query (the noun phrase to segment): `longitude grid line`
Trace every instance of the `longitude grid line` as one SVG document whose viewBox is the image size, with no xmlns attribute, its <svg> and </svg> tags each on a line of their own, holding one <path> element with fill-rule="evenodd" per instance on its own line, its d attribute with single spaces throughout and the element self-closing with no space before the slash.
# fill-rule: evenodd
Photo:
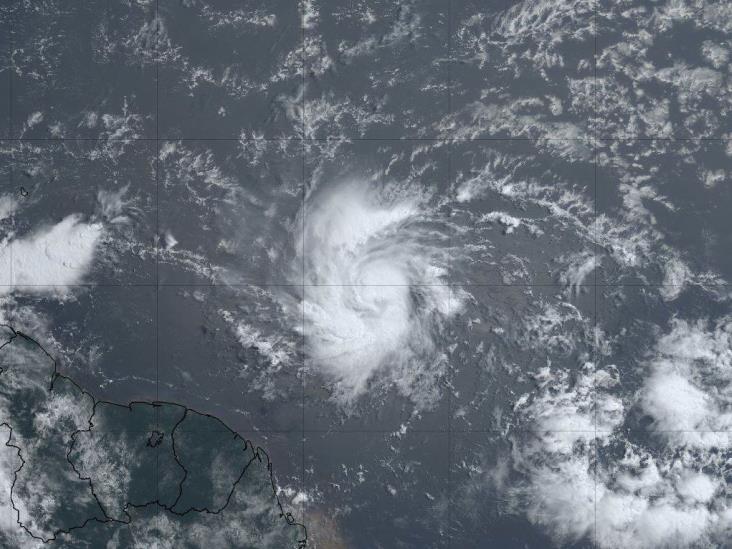
<svg viewBox="0 0 732 549">
<path fill-rule="evenodd" d="M 599 114 L 597 100 L 597 92 L 598 82 L 597 78 L 598 32 L 598 14 L 597 10 L 598 0 L 594 0 L 591 26 L 593 33 L 593 78 L 594 82 L 593 97 L 593 120 L 592 124 L 593 146 L 593 211 L 594 215 L 593 232 L 594 249 L 593 258 L 593 278 L 594 316 L 592 341 L 593 363 L 593 387 L 594 409 L 594 461 L 593 465 L 594 495 L 593 499 L 594 507 L 594 519 L 593 546 L 598 547 L 597 526 L 598 458 L 597 402 L 597 398 L 598 322 L 598 302 L 597 295 L 598 291 L 597 276 L 598 270 L 597 253 L 598 227 L 598 216 L 597 201 L 598 197 L 597 172 L 597 144 L 597 121 Z"/>
<path fill-rule="evenodd" d="M 9 109 L 8 118 L 8 138 L 14 137 L 13 119 L 14 115 L 14 94 L 13 83 L 15 70 L 13 60 L 15 29 L 15 18 L 18 12 L 13 12 L 10 17 L 9 30 L 9 40 L 8 47 L 9 63 L 10 69 L 8 87 L 8 105 Z M 10 266 L 9 264 L 10 287 L 14 287 L 14 247 L 13 242 L 9 242 L 9 248 Z M 14 190 L 14 162 L 11 162 L 9 168 L 9 178 L 10 188 Z M 11 227 L 15 227 L 15 218 L 13 215 Z M 20 6 L 20 0 L 18 0 L 16 8 Z"/>
<path fill-rule="evenodd" d="M 454 376 L 454 371 L 451 364 L 448 368 L 449 376 L 447 386 L 447 409 L 448 413 L 447 420 L 447 522 L 446 529 L 448 549 L 452 548 L 452 514 L 453 510 L 452 491 L 452 458 L 453 454 L 452 447 L 452 396 Z M 452 0 L 447 0 L 447 95 L 448 117 L 452 117 L 452 27 Z M 453 244 L 452 233 L 450 233 L 448 239 L 449 250 L 448 257 L 448 317 L 452 317 L 452 254 Z M 453 150 L 452 141 L 448 141 L 447 167 L 448 171 L 448 193 L 452 191 L 453 181 L 452 154 Z"/>
<path fill-rule="evenodd" d="M 160 165 L 159 161 L 160 155 L 159 124 L 159 57 L 157 49 L 158 42 L 156 39 L 154 44 L 155 52 L 155 137 L 155 157 L 154 161 L 155 181 L 155 201 L 156 229 L 154 237 L 155 253 L 155 336 L 156 343 L 155 348 L 156 383 L 156 400 L 160 401 L 159 388 L 160 377 L 159 372 L 159 298 L 160 288 L 159 265 L 159 238 L 160 230 L 159 207 L 159 177 Z M 160 501 L 160 481 L 159 452 L 156 452 L 156 499 Z M 159 408 L 155 407 L 156 430 L 160 432 Z M 157 23 L 159 16 L 159 0 L 155 0 L 155 19 Z M 155 32 L 160 32 L 157 24 Z"/>
<path fill-rule="evenodd" d="M 15 25 L 16 11 L 12 11 L 9 20 L 9 29 L 8 51 L 7 50 L 9 65 L 8 90 L 8 140 L 14 139 L 13 122 L 14 98 L 13 92 L 14 68 L 13 60 Z M 16 9 L 20 4 L 20 0 L 17 0 L 17 4 Z M 11 174 L 12 172 L 12 164 L 11 166 Z"/>
<path fill-rule="evenodd" d="M 305 146 L 306 128 L 306 47 L 305 4 L 303 0 L 299 2 L 301 22 L 301 65 L 302 79 L 301 84 L 302 88 L 301 123 L 301 169 L 302 216 L 301 239 L 302 254 L 301 275 L 302 279 L 301 296 L 301 327 L 302 331 L 301 344 L 301 450 L 301 488 L 304 494 L 306 489 L 305 468 L 306 455 L 305 420 L 306 373 L 305 354 L 305 230 L 306 165 L 305 158 L 306 150 Z M 302 523 L 307 527 L 307 523 L 305 515 L 305 498 L 303 498 L 300 511 Z"/>
</svg>

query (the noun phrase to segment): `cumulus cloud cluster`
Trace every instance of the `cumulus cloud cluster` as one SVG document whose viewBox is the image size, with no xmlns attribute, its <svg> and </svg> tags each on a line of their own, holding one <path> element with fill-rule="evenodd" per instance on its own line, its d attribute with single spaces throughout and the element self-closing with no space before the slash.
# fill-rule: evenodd
<svg viewBox="0 0 732 549">
<path fill-rule="evenodd" d="M 0 244 L 0 275 L 4 278 L 6 286 L 0 288 L 0 293 L 9 291 L 14 286 L 35 291 L 42 290 L 37 286 L 44 285 L 62 287 L 81 282 L 91 265 L 96 248 L 103 234 L 103 225 L 98 222 L 84 222 L 79 215 L 69 215 L 57 224 L 37 229 L 34 233 L 19 239 L 12 240 L 7 238 Z"/>
<path fill-rule="evenodd" d="M 507 488 L 515 506 L 523 509 L 530 521 L 545 528 L 559 545 L 593 537 L 600 548 L 718 546 L 732 534 L 732 513 L 725 477 L 732 449 L 730 430 L 730 378 L 732 370 L 732 317 L 715 322 L 674 320 L 666 333 L 660 336 L 650 358 L 641 365 L 649 373 L 637 395 L 630 399 L 617 396 L 621 381 L 615 366 L 595 370 L 590 363 L 576 376 L 544 369 L 537 377 L 538 389 L 534 396 L 521 404 L 521 413 L 530 420 L 536 431 L 532 436 L 514 439 L 513 467 L 524 475 L 525 481 Z M 644 432 L 633 433 L 623 429 L 631 415 L 639 413 L 651 421 Z"/>
<path fill-rule="evenodd" d="M 654 422 L 654 428 L 667 432 L 679 431 L 673 438 L 679 442 L 692 442 L 704 447 L 716 446 L 721 442 L 715 431 L 732 431 L 732 318 L 728 317 L 713 323 L 705 320 L 689 321 L 674 319 L 670 331 L 658 340 L 655 356 L 648 366 L 649 373 L 641 393 L 640 404 Z"/>
</svg>

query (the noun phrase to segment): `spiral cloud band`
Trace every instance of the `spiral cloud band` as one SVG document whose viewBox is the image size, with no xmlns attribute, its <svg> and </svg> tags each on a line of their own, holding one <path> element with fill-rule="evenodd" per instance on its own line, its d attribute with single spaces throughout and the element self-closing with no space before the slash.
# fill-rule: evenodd
<svg viewBox="0 0 732 549">
<path fill-rule="evenodd" d="M 315 191 L 306 202 L 303 245 L 305 280 L 304 312 L 307 353 L 313 366 L 333 381 L 336 397 L 346 403 L 352 402 L 371 386 L 394 383 L 405 396 L 427 405 L 440 371 L 432 369 L 440 363 L 434 336 L 441 328 L 442 321 L 451 313 L 450 292 L 447 282 L 447 237 L 435 238 L 439 223 L 425 196 L 408 188 L 392 184 L 351 181 Z"/>
</svg>

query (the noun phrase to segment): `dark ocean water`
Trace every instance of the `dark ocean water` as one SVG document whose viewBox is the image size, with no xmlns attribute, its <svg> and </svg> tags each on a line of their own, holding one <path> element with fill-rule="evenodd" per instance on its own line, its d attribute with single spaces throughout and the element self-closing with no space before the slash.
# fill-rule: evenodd
<svg viewBox="0 0 732 549">
<path fill-rule="evenodd" d="M 732 526 L 726 477 L 730 455 L 732 381 L 730 121 L 731 10 L 725 2 L 467 1 L 386 2 L 94 1 L 77 4 L 17 0 L 0 6 L 0 321 L 34 338 L 68 376 L 97 399 L 119 403 L 161 401 L 214 416 L 191 434 L 188 466 L 197 497 L 214 502 L 233 483 L 224 473 L 256 454 L 256 464 L 236 486 L 234 512 L 177 514 L 154 503 L 134 511 L 129 525 L 85 518 L 113 516 L 113 505 L 137 498 L 135 481 L 170 488 L 138 443 L 158 431 L 171 449 L 174 426 L 139 429 L 145 436 L 133 443 L 115 414 L 104 419 L 109 438 L 89 448 L 85 468 L 107 481 L 102 499 L 72 499 L 81 480 L 72 468 L 61 480 L 38 476 L 36 487 L 19 496 L 12 479 L 18 465 L 9 445 L 0 462 L 0 534 L 7 546 L 24 546 L 56 530 L 75 528 L 50 545 L 88 547 L 296 547 L 302 536 L 287 520 L 307 526 L 307 547 L 724 547 Z M 32 386 L 37 410 L 4 397 L 0 414 L 17 435 L 21 453 L 38 467 L 65 443 L 91 416 L 76 392 L 64 401 L 33 377 L 4 382 L 7 394 Z M 266 462 L 251 446 L 234 450 L 214 435 L 233 431 L 266 451 L 274 471 L 273 497 Z M 3 364 L 29 359 L 10 345 L 2 349 Z M 90 511 L 68 515 L 69 500 Z"/>
</svg>

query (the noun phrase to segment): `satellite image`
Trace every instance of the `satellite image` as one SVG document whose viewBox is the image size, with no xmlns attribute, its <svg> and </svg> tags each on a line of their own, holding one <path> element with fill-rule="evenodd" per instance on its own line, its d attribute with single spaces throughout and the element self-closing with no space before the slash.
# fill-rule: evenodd
<svg viewBox="0 0 732 549">
<path fill-rule="evenodd" d="M 142 549 L 339 549 L 732 548 L 732 2 L 714 0 L 2 0 L 0 12 L 0 548 Z"/>
</svg>

